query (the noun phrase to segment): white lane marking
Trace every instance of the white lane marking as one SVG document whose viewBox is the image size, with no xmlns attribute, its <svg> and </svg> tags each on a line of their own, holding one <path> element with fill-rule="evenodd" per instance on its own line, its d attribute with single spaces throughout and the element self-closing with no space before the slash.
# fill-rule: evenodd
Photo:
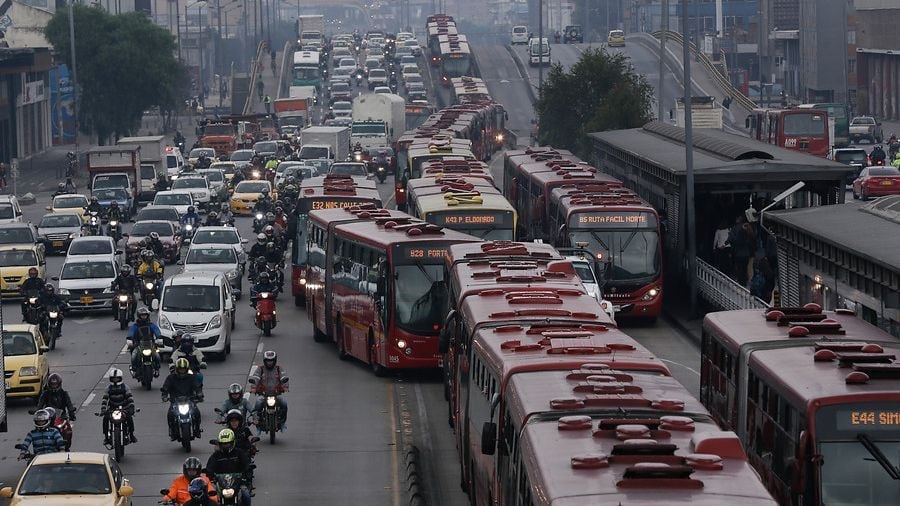
<svg viewBox="0 0 900 506">
<path fill-rule="evenodd" d="M 87 396 L 87 397 L 83 403 L 81 404 L 81 408 L 83 408 L 89 405 L 96 396 L 96 393 L 92 392 Z"/>
<path fill-rule="evenodd" d="M 386 208 L 390 208 L 389 207 L 394 200 L 396 195 L 392 192 L 390 196 L 384 204 L 385 209 Z"/>
<path fill-rule="evenodd" d="M 98 318 L 94 318 L 88 317 L 86 318 L 72 319 L 72 322 L 78 324 L 82 325 L 85 324 L 89 324 L 98 321 Z"/>
<path fill-rule="evenodd" d="M 123 355 L 128 354 L 128 347 L 127 342 L 123 347 L 119 354 L 119 355 Z"/>
<path fill-rule="evenodd" d="M 698 377 L 700 377 L 700 375 L 698 371 L 690 367 L 679 362 L 674 361 L 666 359 L 661 359 L 661 361 L 680 367 L 689 371 Z"/>
<path fill-rule="evenodd" d="M 257 347 L 256 353 L 258 354 L 262 352 L 264 347 L 264 343 L 262 342 L 260 342 Z"/>
</svg>

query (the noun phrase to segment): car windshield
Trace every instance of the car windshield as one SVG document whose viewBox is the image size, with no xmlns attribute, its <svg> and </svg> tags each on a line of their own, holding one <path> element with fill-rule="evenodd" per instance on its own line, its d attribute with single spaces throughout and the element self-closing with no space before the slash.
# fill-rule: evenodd
<svg viewBox="0 0 900 506">
<path fill-rule="evenodd" d="M 6 251 L 0 251 L 0 267 L 29 266 L 36 266 L 38 263 L 34 252 L 30 250 L 10 250 Z"/>
<path fill-rule="evenodd" d="M 128 177 L 124 175 L 110 175 L 106 176 L 102 175 L 97 175 L 93 181 L 93 187 L 94 191 L 103 188 L 125 188 L 129 185 Z"/>
<path fill-rule="evenodd" d="M 150 233 L 155 232 L 162 236 L 172 236 L 174 233 L 172 225 L 167 222 L 163 223 L 157 222 L 149 222 L 146 221 L 135 223 L 131 231 L 131 236 L 148 236 Z"/>
<path fill-rule="evenodd" d="M 330 161 L 326 159 L 311 159 L 305 161 L 305 163 L 312 166 L 316 168 L 318 173 L 326 173 L 330 165 Z"/>
<path fill-rule="evenodd" d="M 174 209 L 148 207 L 140 211 L 135 221 L 137 222 L 151 220 L 179 221 L 179 217 L 177 211 Z"/>
<path fill-rule="evenodd" d="M 97 255 L 112 254 L 113 252 L 109 241 L 103 240 L 86 239 L 84 240 L 77 240 L 73 241 L 67 253 L 69 255 Z"/>
<path fill-rule="evenodd" d="M 265 182 L 253 181 L 246 181 L 238 184 L 235 189 L 235 193 L 261 193 L 265 189 L 269 189 L 269 185 Z"/>
<path fill-rule="evenodd" d="M 203 173 L 207 180 L 213 182 L 220 182 L 224 181 L 224 177 L 222 172 L 216 171 L 208 171 Z"/>
<path fill-rule="evenodd" d="M 856 163 L 860 163 L 865 164 L 867 160 L 867 156 L 864 150 L 854 150 L 852 151 L 838 151 L 835 157 L 835 161 L 846 164 Z"/>
<path fill-rule="evenodd" d="M 25 227 L 16 227 L 12 228 L 0 228 L 0 244 L 27 244 L 34 243 L 35 239 L 30 229 Z"/>
<path fill-rule="evenodd" d="M 233 249 L 229 248 L 193 248 L 189 250 L 186 260 L 186 264 L 206 264 L 213 263 L 236 264 L 237 260 Z"/>
<path fill-rule="evenodd" d="M 896 176 L 900 175 L 900 171 L 896 169 L 887 167 L 881 167 L 877 168 L 868 168 L 868 176 Z"/>
<path fill-rule="evenodd" d="M 115 189 L 106 189 L 96 190 L 92 192 L 92 196 L 96 197 L 100 200 L 123 200 L 127 199 L 127 192 L 123 189 L 117 188 Z"/>
<path fill-rule="evenodd" d="M 208 157 L 214 157 L 215 153 L 214 149 L 210 148 L 195 148 L 190 151 L 189 158 L 198 158 L 204 155 Z M 221 133 L 230 133 L 230 128 L 229 130 Z M 207 130 L 206 131 L 207 134 L 214 133 Z"/>
<path fill-rule="evenodd" d="M 3 331 L 3 352 L 5 357 L 14 356 L 22 356 L 33 355 L 37 352 L 34 338 L 30 332 L 21 332 Z"/>
<path fill-rule="evenodd" d="M 332 93 L 337 92 L 346 92 L 350 91 L 350 88 L 348 84 L 343 82 L 337 82 L 339 83 L 334 83 L 331 88 Z"/>
<path fill-rule="evenodd" d="M 228 229 L 230 230 L 221 229 L 223 230 L 200 230 L 196 232 L 192 240 L 192 244 L 237 244 L 241 241 L 238 235 L 234 230 Z"/>
<path fill-rule="evenodd" d="M 876 123 L 874 119 L 870 117 L 857 117 L 859 118 L 854 118 L 851 123 L 854 125 L 873 125 Z"/>
<path fill-rule="evenodd" d="M 230 157 L 230 161 L 247 161 L 251 160 L 254 154 L 253 150 L 239 150 L 233 152 Z"/>
<path fill-rule="evenodd" d="M 88 201 L 86 197 L 82 196 L 65 197 L 59 196 L 61 197 L 56 197 L 53 201 L 53 208 L 80 208 L 88 206 Z"/>
<path fill-rule="evenodd" d="M 570 244 L 587 243 L 587 248 L 592 254 L 603 253 L 604 258 L 612 258 L 612 268 L 608 279 L 620 281 L 649 280 L 654 278 L 659 274 L 660 262 L 658 243 L 659 237 L 655 230 L 623 229 L 618 230 L 600 229 L 570 229 Z"/>
<path fill-rule="evenodd" d="M 277 151 L 277 143 L 269 141 L 263 142 L 257 142 L 254 146 L 254 150 L 258 152 L 266 152 L 268 153 Z"/>
<path fill-rule="evenodd" d="M 189 194 L 182 194 L 157 194 L 154 200 L 154 204 L 159 205 L 191 205 L 193 202 Z"/>
<path fill-rule="evenodd" d="M 596 283 L 597 281 L 594 276 L 592 269 L 587 264 L 579 262 L 573 262 L 574 268 L 580 279 L 585 283 Z"/>
<path fill-rule="evenodd" d="M 111 482 L 107 468 L 102 464 L 64 462 L 60 463 L 35 465 L 29 467 L 18 489 L 18 494 L 23 496 L 38 495 L 99 495 L 112 493 Z"/>
<path fill-rule="evenodd" d="M 336 110 L 344 110 L 348 111 L 352 110 L 352 104 L 349 102 L 337 102 L 332 106 Z"/>
<path fill-rule="evenodd" d="M 60 278 L 64 280 L 86 279 L 111 278 L 115 278 L 115 270 L 111 261 L 96 261 L 64 263 Z"/>
<path fill-rule="evenodd" d="M 217 169 L 222 171 L 226 175 L 235 173 L 235 165 L 230 163 L 217 163 L 211 165 L 211 168 Z"/>
<path fill-rule="evenodd" d="M 394 268 L 395 281 L 395 321 L 401 328 L 417 334 L 435 334 L 448 309 L 448 300 L 447 291 L 443 277 L 443 265 L 436 265 L 416 264 L 412 265 L 399 265 Z"/>
<path fill-rule="evenodd" d="M 82 221 L 79 216 L 72 214 L 56 214 L 54 215 L 47 215 L 42 218 L 38 226 L 41 228 L 66 227 L 81 227 Z M 30 240 L 26 242 L 31 242 Z"/>
<path fill-rule="evenodd" d="M 288 167 L 284 173 L 284 177 L 293 177 L 299 180 L 307 179 L 314 176 L 312 172 L 314 169 L 310 167 Z"/>
<path fill-rule="evenodd" d="M 178 167 L 178 159 L 176 155 L 171 155 L 171 154 L 166 157 L 167 168 L 174 168 Z"/>
<path fill-rule="evenodd" d="M 331 166 L 329 172 L 330 174 L 356 176 L 367 176 L 368 174 L 365 164 L 345 163 L 336 163 Z"/>
<path fill-rule="evenodd" d="M 384 123 L 366 123 L 360 122 L 351 125 L 351 133 L 357 135 L 385 135 L 385 127 Z"/>
<path fill-rule="evenodd" d="M 162 299 L 162 310 L 174 312 L 207 312 L 218 311 L 221 305 L 219 292 L 219 288 L 215 286 L 197 285 L 175 285 L 166 287 Z"/>
<path fill-rule="evenodd" d="M 205 178 L 193 177 L 191 178 L 180 178 L 174 181 L 172 185 L 172 189 L 199 188 L 206 188 L 207 186 Z"/>
</svg>

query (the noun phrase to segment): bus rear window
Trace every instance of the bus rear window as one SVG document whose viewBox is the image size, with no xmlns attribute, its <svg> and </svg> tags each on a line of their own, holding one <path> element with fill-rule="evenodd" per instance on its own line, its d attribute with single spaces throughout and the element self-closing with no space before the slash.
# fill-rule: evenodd
<svg viewBox="0 0 900 506">
<path fill-rule="evenodd" d="M 825 134 L 825 124 L 823 115 L 819 114 L 786 114 L 784 117 L 784 135 L 789 136 L 820 136 Z"/>
</svg>

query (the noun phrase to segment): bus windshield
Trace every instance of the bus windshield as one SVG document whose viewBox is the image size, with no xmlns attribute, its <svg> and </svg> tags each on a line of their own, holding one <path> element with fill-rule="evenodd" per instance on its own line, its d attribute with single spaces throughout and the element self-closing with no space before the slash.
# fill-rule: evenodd
<svg viewBox="0 0 900 506">
<path fill-rule="evenodd" d="M 295 66 L 293 70 L 294 75 L 294 79 L 306 81 L 319 79 L 320 75 L 320 70 L 318 66 L 313 67 L 309 67 Z"/>
<path fill-rule="evenodd" d="M 571 245 L 581 244 L 593 254 L 602 253 L 603 258 L 611 259 L 612 263 L 609 279 L 619 281 L 648 281 L 657 277 L 660 271 L 659 237 L 655 215 L 645 212 L 623 211 L 602 211 L 600 212 L 578 213 L 571 216 L 569 222 L 569 237 Z"/>
<path fill-rule="evenodd" d="M 469 72 L 470 62 L 468 55 L 461 57 L 444 57 L 442 60 L 442 66 L 445 73 L 452 77 L 459 77 L 465 75 Z"/>
<path fill-rule="evenodd" d="M 444 276 L 443 260 L 446 253 L 446 247 L 426 245 L 418 243 L 404 245 L 395 249 L 393 258 L 395 324 L 401 328 L 412 333 L 423 335 L 436 335 L 443 319 L 449 309 L 449 298 Z"/>
<path fill-rule="evenodd" d="M 825 126 L 822 114 L 784 114 L 784 135 L 789 136 L 822 136 L 825 132 Z"/>
</svg>

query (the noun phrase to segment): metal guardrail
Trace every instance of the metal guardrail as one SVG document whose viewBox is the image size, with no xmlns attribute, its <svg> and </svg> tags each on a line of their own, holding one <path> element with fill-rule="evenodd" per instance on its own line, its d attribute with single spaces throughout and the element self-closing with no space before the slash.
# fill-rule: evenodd
<svg viewBox="0 0 900 506">
<path fill-rule="evenodd" d="M 721 310 L 756 309 L 768 308 L 768 304 L 750 293 L 750 291 L 708 263 L 697 257 L 697 274 L 698 290 L 700 294 L 708 303 Z"/>
<path fill-rule="evenodd" d="M 266 45 L 265 41 L 261 41 L 258 46 L 255 59 L 250 62 L 249 69 L 250 76 L 249 89 L 242 113 L 245 115 L 250 114 L 252 108 L 252 104 L 256 82 L 259 76 L 261 78 L 261 70 L 260 66 L 263 59 L 262 54 Z"/>
<path fill-rule="evenodd" d="M 293 63 L 293 44 L 291 41 L 287 41 L 284 45 L 278 77 L 278 88 L 276 96 L 276 99 L 288 98 L 289 85 L 286 86 L 285 77 Z"/>
<path fill-rule="evenodd" d="M 758 106 L 732 85 L 728 77 L 723 75 L 713 62 L 710 60 L 706 54 L 698 50 L 692 42 L 687 41 L 692 54 L 707 70 L 721 91 L 725 91 L 736 102 L 749 111 L 751 111 Z M 680 44 L 684 44 L 684 40 L 680 33 L 672 31 L 667 31 L 667 38 L 672 40 Z M 661 35 L 661 31 L 656 31 L 650 34 L 659 39 Z"/>
</svg>

